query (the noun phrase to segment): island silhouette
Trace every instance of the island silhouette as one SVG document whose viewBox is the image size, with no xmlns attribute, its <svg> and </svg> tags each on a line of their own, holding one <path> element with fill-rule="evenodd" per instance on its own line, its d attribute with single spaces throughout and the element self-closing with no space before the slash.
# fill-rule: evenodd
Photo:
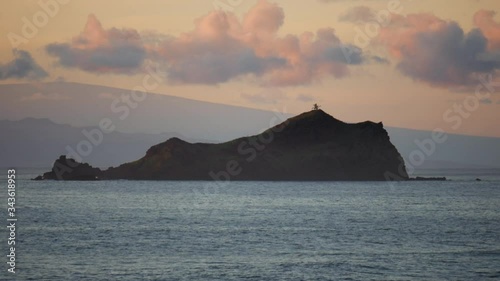
<svg viewBox="0 0 500 281">
<path fill-rule="evenodd" d="M 104 170 L 93 167 L 86 163 L 79 163 L 73 159 L 61 156 L 55 161 L 52 170 L 34 179 L 39 180 L 113 180 L 117 179 L 138 180 L 211 180 L 274 181 L 366 181 L 409 180 L 404 161 L 397 149 L 391 142 L 389 136 L 382 123 L 368 121 L 352 124 L 343 122 L 329 115 L 319 108 L 314 109 L 291 118 L 256 135 L 235 139 L 231 141 L 216 144 L 200 143 L 190 143 L 177 138 L 171 138 L 148 149 L 144 157 L 137 160 Z"/>
</svg>

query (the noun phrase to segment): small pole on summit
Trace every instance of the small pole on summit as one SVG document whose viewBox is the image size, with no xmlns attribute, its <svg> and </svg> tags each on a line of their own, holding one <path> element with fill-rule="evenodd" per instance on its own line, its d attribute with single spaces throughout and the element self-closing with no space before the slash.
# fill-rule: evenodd
<svg viewBox="0 0 500 281">
<path fill-rule="evenodd" d="M 314 104 L 312 109 L 315 110 L 319 110 L 320 106 L 316 103 Z"/>
</svg>

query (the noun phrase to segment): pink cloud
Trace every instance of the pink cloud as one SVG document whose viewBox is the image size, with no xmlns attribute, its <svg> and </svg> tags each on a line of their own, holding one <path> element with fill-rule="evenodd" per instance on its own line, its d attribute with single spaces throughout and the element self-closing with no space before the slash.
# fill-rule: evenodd
<svg viewBox="0 0 500 281">
<path fill-rule="evenodd" d="M 172 37 L 161 42 L 157 48 L 152 48 L 152 53 L 166 66 L 170 81 L 176 83 L 213 84 L 225 82 L 242 75 L 252 74 L 259 76 L 273 66 L 282 62 L 278 57 L 258 57 L 254 50 L 243 41 L 244 33 L 241 24 L 233 14 L 215 11 L 196 20 L 194 30 L 184 33 L 177 37 Z"/>
<path fill-rule="evenodd" d="M 466 86 L 478 82 L 474 80 L 474 73 L 495 73 L 500 67 L 500 63 L 494 57 L 494 53 L 488 53 L 488 41 L 480 30 L 474 29 L 466 33 L 456 22 L 442 20 L 431 14 L 411 14 L 406 16 L 394 15 L 390 25 L 381 29 L 379 36 L 375 41 L 385 46 L 393 58 L 398 61 L 397 68 L 404 75 L 433 86 L 444 87 Z"/>
<path fill-rule="evenodd" d="M 170 78 L 175 81 L 183 83 L 197 83 L 210 84 L 224 82 L 239 76 L 251 74 L 259 78 L 261 85 L 288 86 L 308 84 L 328 76 L 340 78 L 349 74 L 348 64 L 358 64 L 362 62 L 361 52 L 357 52 L 350 61 L 345 57 L 343 49 L 355 47 L 343 43 L 335 34 L 333 29 L 328 28 L 319 30 L 314 34 L 308 31 L 300 35 L 289 34 L 281 37 L 277 34 L 284 22 L 285 16 L 282 8 L 265 0 L 261 0 L 245 15 L 241 21 L 233 14 L 214 11 L 202 17 L 195 22 L 195 29 L 179 36 L 165 41 L 158 50 L 158 54 L 164 59 L 170 70 Z"/>
<path fill-rule="evenodd" d="M 121 29 L 113 28 L 105 30 L 95 16 L 92 14 L 88 16 L 87 22 L 82 32 L 68 43 L 56 43 L 50 44 L 45 48 L 49 54 L 58 58 L 58 63 L 65 67 L 79 68 L 85 71 L 100 73 L 108 73 L 131 74 L 135 73 L 142 64 L 146 56 L 146 52 L 142 42 L 141 37 L 138 32 L 132 29 Z"/>
<path fill-rule="evenodd" d="M 356 48 L 354 46 L 343 44 L 331 28 L 319 29 L 315 34 L 311 32 L 305 32 L 300 35 L 287 35 L 281 38 L 274 38 L 267 43 L 262 40 L 258 41 L 269 48 L 269 54 L 277 56 L 286 60 L 287 64 L 285 66 L 276 68 L 269 72 L 265 77 L 268 84 L 281 86 L 307 84 L 321 79 L 328 76 L 339 78 L 349 75 L 349 64 L 361 64 L 363 59 L 360 55 L 350 58 L 350 63 L 345 53 L 347 48 Z M 356 52 L 358 55 L 362 52 Z M 260 46 L 255 46 L 256 49 Z"/>
<path fill-rule="evenodd" d="M 494 21 L 494 17 L 497 13 L 495 11 L 481 10 L 476 12 L 474 16 L 474 24 L 481 30 L 488 40 L 488 46 L 490 50 L 500 50 L 500 23 Z"/>
<path fill-rule="evenodd" d="M 161 63 L 168 73 L 169 81 L 173 83 L 206 84 L 216 84 L 247 77 L 262 85 L 289 86 L 309 84 L 327 77 L 341 78 L 349 75 L 349 65 L 361 64 L 364 60 L 360 49 L 355 46 L 343 43 L 331 28 L 320 29 L 314 33 L 308 31 L 298 34 L 279 35 L 279 31 L 285 20 L 285 15 L 282 8 L 265 0 L 261 0 L 240 19 L 235 14 L 214 11 L 195 20 L 195 28 L 178 36 L 170 36 L 140 33 L 131 29 L 104 29 L 95 16 L 90 15 L 84 30 L 69 43 L 51 44 L 47 46 L 47 51 L 58 59 L 59 64 L 65 67 L 75 67 L 89 72 L 106 73 L 133 73 L 139 70 L 145 58 L 149 58 Z M 347 49 L 356 49 L 347 56 Z"/>
<path fill-rule="evenodd" d="M 272 4 L 264 0 L 260 0 L 246 15 L 243 21 L 243 26 L 245 30 L 256 33 L 261 35 L 261 36 L 266 34 L 271 35 L 275 35 L 279 28 L 283 25 L 285 16 L 283 9 L 276 4 Z"/>
</svg>

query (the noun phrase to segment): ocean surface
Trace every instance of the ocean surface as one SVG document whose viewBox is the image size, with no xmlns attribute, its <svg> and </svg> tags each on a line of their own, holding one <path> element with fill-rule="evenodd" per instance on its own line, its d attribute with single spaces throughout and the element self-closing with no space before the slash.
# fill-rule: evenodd
<svg viewBox="0 0 500 281">
<path fill-rule="evenodd" d="M 44 171 L 20 169 L 16 190 L 17 225 L 16 232 L 16 274 L 7 273 L 7 195 L 6 170 L 0 177 L 2 214 L 1 241 L 3 270 L 0 274 L 0 280 L 281 280 L 500 280 L 500 174 L 480 174 L 482 181 L 475 181 L 476 174 L 459 173 L 451 176 L 452 182 L 231 182 L 227 183 L 154 181 L 42 182 L 27 180 Z"/>
</svg>

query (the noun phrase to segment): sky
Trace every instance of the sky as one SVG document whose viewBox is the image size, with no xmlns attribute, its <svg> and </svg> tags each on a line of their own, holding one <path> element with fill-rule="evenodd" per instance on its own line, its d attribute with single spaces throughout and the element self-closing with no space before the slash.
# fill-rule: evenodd
<svg viewBox="0 0 500 281">
<path fill-rule="evenodd" d="M 314 102 L 336 118 L 349 122 L 372 120 L 389 126 L 425 130 L 441 129 L 451 133 L 500 137 L 500 13 L 500 2 L 496 0 L 463 0 L 451 1 L 419 0 L 276 0 L 138 1 L 128 0 L 116 1 L 27 0 L 3 2 L 0 12 L 0 84 L 66 81 L 131 89 L 141 84 L 151 64 L 157 66 L 164 75 L 162 83 L 151 92 L 205 101 L 262 109 L 298 113 L 309 110 Z"/>
</svg>

